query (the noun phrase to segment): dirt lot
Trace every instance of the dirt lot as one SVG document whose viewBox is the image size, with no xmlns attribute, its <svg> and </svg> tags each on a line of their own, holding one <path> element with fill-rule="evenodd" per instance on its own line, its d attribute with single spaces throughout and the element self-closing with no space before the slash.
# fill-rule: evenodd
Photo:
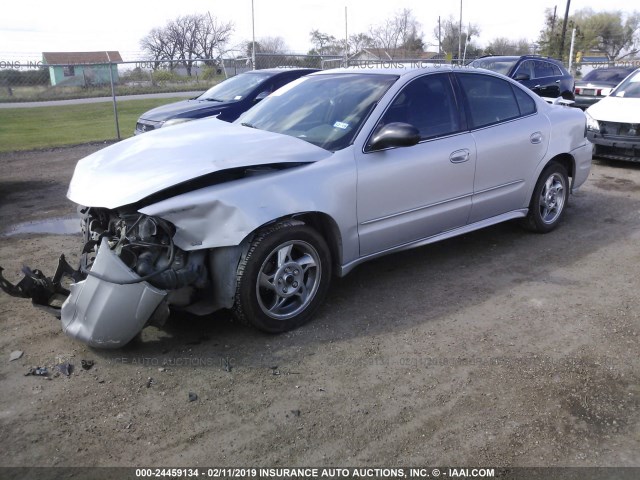
<svg viewBox="0 0 640 480">
<path fill-rule="evenodd" d="M 226 313 L 206 318 L 173 316 L 163 329 L 148 328 L 126 350 L 95 351 L 63 335 L 58 320 L 20 300 L 0 294 L 0 466 L 370 466 L 444 465 L 487 466 L 640 466 L 640 249 L 640 166 L 595 162 L 589 182 L 572 199 L 562 226 L 549 236 L 524 233 L 516 224 L 505 224 L 439 244 L 394 255 L 360 266 L 346 278 L 336 281 L 316 320 L 292 333 L 271 337 L 233 323 Z M 64 196 L 76 160 L 102 146 L 83 146 L 53 151 L 0 155 L 0 232 L 19 222 L 74 214 L 75 208 Z M 8 279 L 17 280 L 22 263 L 51 272 L 61 251 L 75 261 L 81 243 L 78 235 L 27 234 L 0 238 L 0 262 Z M 76 367 L 71 376 L 24 376 L 31 366 L 54 366 L 67 360 Z M 83 359 L 96 362 L 91 370 L 80 368 Z M 25 351 L 21 359 L 8 361 L 14 350 Z M 197 394 L 197 400 L 189 402 L 189 392 Z"/>
</svg>

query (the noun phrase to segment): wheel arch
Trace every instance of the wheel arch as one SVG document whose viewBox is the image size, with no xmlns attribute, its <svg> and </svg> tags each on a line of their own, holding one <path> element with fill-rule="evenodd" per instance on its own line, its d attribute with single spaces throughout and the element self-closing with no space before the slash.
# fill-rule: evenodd
<svg viewBox="0 0 640 480">
<path fill-rule="evenodd" d="M 571 154 L 567 153 L 561 153 L 550 159 L 540 170 L 538 177 L 546 167 L 552 163 L 558 163 L 564 166 L 570 179 L 570 190 L 572 190 L 575 177 L 576 167 L 576 163 L 574 158 Z"/>
<path fill-rule="evenodd" d="M 255 229 L 242 240 L 241 245 L 248 245 L 257 233 L 261 230 L 271 225 L 290 220 L 297 220 L 311 227 L 319 233 L 325 240 L 329 248 L 334 269 L 334 272 L 339 272 L 343 257 L 343 248 L 342 235 L 336 221 L 329 215 L 323 212 L 315 211 L 310 211 L 286 215 L 272 220 L 261 225 Z"/>
</svg>

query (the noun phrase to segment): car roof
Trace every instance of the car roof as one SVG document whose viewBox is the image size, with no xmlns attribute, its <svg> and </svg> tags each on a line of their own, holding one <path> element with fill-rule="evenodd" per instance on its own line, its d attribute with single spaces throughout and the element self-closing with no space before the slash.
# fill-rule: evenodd
<svg viewBox="0 0 640 480">
<path fill-rule="evenodd" d="M 274 68 L 250 70 L 246 72 L 243 72 L 243 74 L 252 74 L 267 73 L 274 74 L 292 72 L 304 72 L 302 71 L 315 72 L 320 70 L 316 68 L 289 67 L 277 67 Z"/>
<path fill-rule="evenodd" d="M 381 63 L 382 66 L 374 66 L 381 62 L 373 62 L 358 66 L 345 67 L 319 71 L 312 74 L 312 76 L 330 74 L 349 74 L 357 73 L 379 75 L 395 75 L 402 76 L 412 74 L 419 71 L 444 71 L 465 70 L 465 67 L 456 67 L 446 64 L 416 63 L 414 62 L 390 61 Z"/>
</svg>

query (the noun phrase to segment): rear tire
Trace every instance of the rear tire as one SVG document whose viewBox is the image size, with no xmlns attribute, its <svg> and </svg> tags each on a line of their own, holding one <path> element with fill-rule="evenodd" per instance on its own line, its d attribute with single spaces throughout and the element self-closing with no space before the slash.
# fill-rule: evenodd
<svg viewBox="0 0 640 480">
<path fill-rule="evenodd" d="M 329 249 L 324 239 L 313 228 L 296 221 L 289 221 L 270 226 L 258 233 L 251 243 L 247 253 L 238 266 L 236 292 L 233 314 L 242 322 L 269 333 L 280 333 L 296 328 L 309 320 L 322 302 L 328 289 L 331 277 L 331 258 Z"/>
<path fill-rule="evenodd" d="M 569 188 L 569 181 L 567 172 L 564 166 L 555 162 L 551 162 L 542 172 L 537 182 L 531 199 L 527 216 L 523 219 L 522 223 L 525 228 L 532 231 L 540 233 L 547 233 L 556 228 L 562 217 L 566 206 L 568 202 Z"/>
</svg>

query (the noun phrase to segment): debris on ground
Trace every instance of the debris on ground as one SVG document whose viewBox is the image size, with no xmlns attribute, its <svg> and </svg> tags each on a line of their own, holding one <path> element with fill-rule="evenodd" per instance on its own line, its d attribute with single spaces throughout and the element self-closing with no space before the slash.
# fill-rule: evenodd
<svg viewBox="0 0 640 480">
<path fill-rule="evenodd" d="M 83 360 L 85 359 L 81 360 L 81 367 L 85 370 L 89 370 L 93 367 L 95 363 L 94 360 Z"/>
<path fill-rule="evenodd" d="M 229 357 L 224 357 L 223 360 L 223 367 L 226 372 L 231 372 L 232 368 Z"/>
<path fill-rule="evenodd" d="M 17 350 L 10 353 L 9 361 L 13 361 L 18 359 L 22 357 L 24 352 L 22 351 Z"/>
<path fill-rule="evenodd" d="M 31 376 L 29 375 L 38 376 L 48 376 L 49 373 L 47 367 L 31 367 L 25 375 L 26 376 Z"/>
<path fill-rule="evenodd" d="M 280 375 L 280 370 L 279 372 L 278 366 L 273 366 L 269 368 L 272 370 L 272 375 L 276 376 Z"/>
<path fill-rule="evenodd" d="M 59 364 L 56 366 L 56 370 L 62 374 L 68 377 L 73 371 L 74 366 L 70 363 L 66 362 L 64 363 Z"/>
<path fill-rule="evenodd" d="M 188 395 L 188 400 L 189 402 L 193 402 L 197 400 L 198 398 L 197 394 L 192 392 L 189 392 Z"/>
<path fill-rule="evenodd" d="M 161 367 L 157 369 L 159 370 L 157 371 L 161 372 L 165 372 L 167 369 L 165 367 Z"/>
<path fill-rule="evenodd" d="M 149 388 L 155 383 L 152 377 L 148 377 L 148 379 L 146 383 L 146 388 Z"/>
</svg>

